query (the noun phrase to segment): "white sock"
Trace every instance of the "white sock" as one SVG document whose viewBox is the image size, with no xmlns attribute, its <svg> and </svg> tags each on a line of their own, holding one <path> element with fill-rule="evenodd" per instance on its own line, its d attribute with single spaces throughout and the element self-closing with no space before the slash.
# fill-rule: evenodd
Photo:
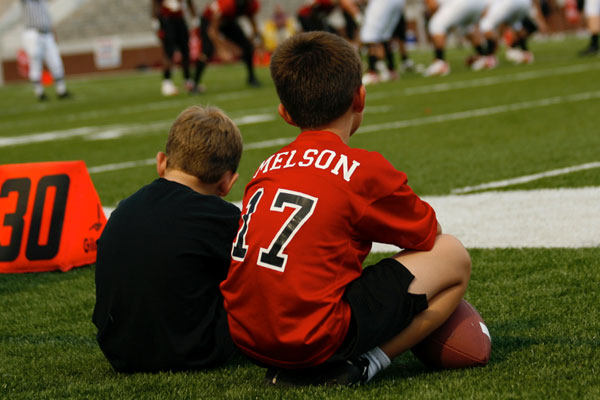
<svg viewBox="0 0 600 400">
<path fill-rule="evenodd" d="M 56 80 L 56 89 L 57 93 L 61 95 L 65 93 L 66 93 L 67 90 L 65 81 L 62 79 L 58 79 L 60 80 Z"/>
<path fill-rule="evenodd" d="M 379 372 L 391 365 L 391 361 L 387 355 L 378 347 L 376 347 L 360 356 L 366 358 L 369 362 L 367 383 L 369 381 Z"/>
<path fill-rule="evenodd" d="M 34 92 L 37 97 L 41 96 L 44 92 L 44 88 L 42 84 L 39 82 L 35 82 L 34 85 Z"/>
</svg>

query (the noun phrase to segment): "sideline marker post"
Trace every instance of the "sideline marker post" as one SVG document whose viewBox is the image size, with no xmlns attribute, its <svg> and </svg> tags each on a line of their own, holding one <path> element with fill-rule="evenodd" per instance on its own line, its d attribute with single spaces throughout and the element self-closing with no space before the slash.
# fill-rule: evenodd
<svg viewBox="0 0 600 400">
<path fill-rule="evenodd" d="M 0 273 L 13 273 L 38 272 L 58 270 L 67 271 L 75 267 L 91 264 L 96 261 L 97 241 L 106 223 L 106 219 L 99 198 L 83 161 L 67 161 L 0 165 Z"/>
</svg>

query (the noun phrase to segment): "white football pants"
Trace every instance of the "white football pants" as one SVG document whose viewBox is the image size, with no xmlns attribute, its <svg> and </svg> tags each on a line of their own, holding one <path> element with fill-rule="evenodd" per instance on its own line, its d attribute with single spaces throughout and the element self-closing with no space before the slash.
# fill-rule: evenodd
<svg viewBox="0 0 600 400">
<path fill-rule="evenodd" d="M 34 83 L 40 82 L 42 74 L 43 64 L 45 62 L 55 80 L 59 81 L 64 79 L 64 68 L 56 42 L 53 33 L 41 33 L 34 29 L 26 29 L 23 33 L 23 45 L 29 60 L 29 80 Z"/>
</svg>

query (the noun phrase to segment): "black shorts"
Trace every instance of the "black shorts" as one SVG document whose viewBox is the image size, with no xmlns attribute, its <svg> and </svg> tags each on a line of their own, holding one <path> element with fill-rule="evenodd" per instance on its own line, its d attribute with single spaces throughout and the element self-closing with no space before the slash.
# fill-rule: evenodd
<svg viewBox="0 0 600 400">
<path fill-rule="evenodd" d="M 413 294 L 408 292 L 408 287 L 415 277 L 404 265 L 392 258 L 386 258 L 371 266 L 365 268 L 361 276 L 348 285 L 343 298 L 351 305 L 352 317 L 349 329 L 344 342 L 330 361 L 352 359 L 388 341 L 397 335 L 411 323 L 414 317 L 429 306 L 425 294 Z"/>
</svg>

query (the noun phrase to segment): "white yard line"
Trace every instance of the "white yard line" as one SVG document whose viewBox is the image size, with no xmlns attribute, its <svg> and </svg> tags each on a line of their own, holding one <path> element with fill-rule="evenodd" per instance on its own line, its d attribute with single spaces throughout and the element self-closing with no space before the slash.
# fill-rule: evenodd
<svg viewBox="0 0 600 400">
<path fill-rule="evenodd" d="M 589 63 L 572 65 L 556 68 L 545 68 L 497 76 L 468 79 L 467 80 L 410 87 L 392 92 L 378 92 L 374 90 L 368 94 L 368 99 L 373 100 L 381 99 L 393 96 L 406 96 L 424 94 L 478 87 L 550 77 L 566 75 L 600 69 L 600 63 Z M 70 122 L 92 118 L 104 118 L 147 111 L 167 109 L 179 106 L 189 105 L 189 98 L 177 98 L 136 105 L 120 107 L 116 109 L 108 109 L 84 111 L 60 117 L 62 121 L 70 121 Z M 255 92 L 251 90 L 239 91 L 219 94 L 202 98 L 203 101 L 208 101 L 212 103 L 251 97 Z M 0 124 L 2 130 L 21 125 L 31 123 L 26 120 L 19 122 L 11 121 Z M 26 111 L 21 107 L 3 109 L 1 113 L 5 115 L 16 114 Z M 35 106 L 45 110 L 49 105 L 40 104 Z M 255 112 L 245 109 L 244 114 Z M 28 106 L 27 111 L 31 111 L 31 106 Z"/>
<path fill-rule="evenodd" d="M 84 127 L 33 134 L 9 137 L 0 137 L 0 148 L 5 147 L 24 145 L 70 139 L 76 137 L 82 137 L 88 140 L 101 140 L 114 139 L 133 134 L 142 134 L 151 131 L 163 130 L 168 131 L 173 122 L 169 120 L 141 124 L 115 125 Z M 273 121 L 278 117 L 274 114 L 271 113 L 267 114 L 249 115 L 233 119 L 238 126 L 242 126 Z"/>
<path fill-rule="evenodd" d="M 600 91 L 592 91 L 563 96 L 559 96 L 535 100 L 476 109 L 399 121 L 368 125 L 361 127 L 357 134 L 369 133 L 424 125 L 494 115 L 514 111 L 543 107 L 560 104 L 599 99 Z M 27 135 L 0 138 L 0 148 L 5 147 L 68 139 L 79 136 L 87 137 L 91 140 L 112 139 L 128 134 L 143 133 L 149 130 L 167 129 L 173 121 L 159 121 L 147 124 L 116 125 L 92 127 L 85 127 Z M 273 113 L 241 117 L 233 120 L 240 126 L 274 121 L 278 117 Z M 283 143 L 288 143 L 294 138 L 278 138 L 261 142 L 246 144 L 246 149 L 268 148 Z"/>
<path fill-rule="evenodd" d="M 439 123 L 452 121 L 494 115 L 514 111 L 518 111 L 535 108 L 545 107 L 553 105 L 590 100 L 600 98 L 600 91 L 593 91 L 563 96 L 559 96 L 541 99 L 501 105 L 483 108 L 467 110 L 458 112 L 451 113 L 398 121 L 369 125 L 360 128 L 357 134 L 361 134 L 396 129 L 418 126 L 435 123 Z"/>
<path fill-rule="evenodd" d="M 422 198 L 432 205 L 445 232 L 457 236 L 467 248 L 553 248 L 566 247 L 571 248 L 600 246 L 600 187 L 589 187 L 572 189 L 551 189 L 523 191 L 490 192 L 464 195 L 426 196 Z M 372 252 L 391 252 L 398 251 L 397 247 L 378 243 L 374 243 Z M 105 213 L 108 217 L 114 208 L 104 207 Z M 237 207 L 241 206 L 240 202 L 236 202 Z"/>
<path fill-rule="evenodd" d="M 512 185 L 525 183 L 549 177 L 557 176 L 571 173 L 596 168 L 600 168 L 600 162 L 593 162 L 585 164 L 547 171 L 515 178 L 491 182 L 460 188 L 453 189 L 450 193 L 457 194 L 467 193 L 481 190 L 494 189 L 510 186 Z"/>
<path fill-rule="evenodd" d="M 449 82 L 406 88 L 402 90 L 391 92 L 390 91 L 369 93 L 367 99 L 380 99 L 390 97 L 424 94 L 435 93 L 446 91 L 495 85 L 505 83 L 515 82 L 557 76 L 566 75 L 600 69 L 600 63 L 591 63 L 589 64 L 580 64 L 572 65 L 556 68 L 541 69 L 496 76 L 470 79 L 461 81 Z"/>
</svg>

